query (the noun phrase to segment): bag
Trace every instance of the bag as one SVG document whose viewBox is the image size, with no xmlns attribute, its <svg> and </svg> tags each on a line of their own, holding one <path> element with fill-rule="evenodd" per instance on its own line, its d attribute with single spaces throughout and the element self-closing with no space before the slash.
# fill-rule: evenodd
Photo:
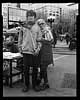
<svg viewBox="0 0 80 100">
<path fill-rule="evenodd" d="M 48 81 L 50 88 L 56 89 L 60 89 L 61 88 L 61 84 L 64 76 L 62 72 L 63 71 L 58 68 L 60 67 L 54 67 L 53 64 L 50 64 L 47 69 L 47 70 Z"/>
</svg>

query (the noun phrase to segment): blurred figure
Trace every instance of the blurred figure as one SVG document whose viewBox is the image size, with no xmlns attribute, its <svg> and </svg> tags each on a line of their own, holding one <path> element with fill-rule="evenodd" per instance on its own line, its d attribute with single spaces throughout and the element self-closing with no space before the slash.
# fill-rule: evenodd
<svg viewBox="0 0 80 100">
<path fill-rule="evenodd" d="M 70 40 L 69 49 L 72 50 L 76 49 L 76 45 L 77 39 L 76 41 L 76 36 L 77 35 L 73 34 Z"/>
<path fill-rule="evenodd" d="M 65 37 L 66 41 L 67 46 L 70 41 L 70 36 L 68 32 L 67 32 Z"/>
<path fill-rule="evenodd" d="M 40 27 L 42 33 L 42 37 L 41 40 L 37 40 L 40 41 L 42 43 L 42 47 L 40 52 L 41 56 L 41 61 L 40 65 L 41 63 L 40 72 L 40 78 L 42 82 L 42 78 L 44 81 L 44 82 L 41 86 L 41 90 L 43 90 L 49 88 L 48 80 L 47 73 L 47 69 L 48 65 L 53 64 L 53 58 L 52 47 L 52 43 L 53 37 L 50 29 L 49 26 L 48 27 L 43 19 L 39 19 L 38 22 L 37 22 Z"/>
<path fill-rule="evenodd" d="M 14 44 L 14 40 L 13 36 L 8 36 L 10 37 L 6 38 L 6 42 L 5 46 L 6 44 L 5 48 L 6 47 L 5 51 L 11 52 L 14 53 L 18 53 L 19 51 L 17 45 Z"/>
</svg>

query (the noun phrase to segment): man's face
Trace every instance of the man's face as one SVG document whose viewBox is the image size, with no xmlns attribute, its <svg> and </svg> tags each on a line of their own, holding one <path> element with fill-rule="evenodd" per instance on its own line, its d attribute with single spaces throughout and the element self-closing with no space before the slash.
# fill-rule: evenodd
<svg viewBox="0 0 80 100">
<path fill-rule="evenodd" d="M 11 42 L 9 36 L 6 40 L 6 42 L 7 44 Z"/>
<path fill-rule="evenodd" d="M 13 44 L 14 43 L 14 39 L 13 41 L 12 37 L 8 37 L 6 40 L 6 43 L 9 44 Z"/>
<path fill-rule="evenodd" d="M 28 16 L 27 19 L 28 22 L 32 22 L 32 24 L 35 20 L 35 17 L 33 16 Z"/>
</svg>

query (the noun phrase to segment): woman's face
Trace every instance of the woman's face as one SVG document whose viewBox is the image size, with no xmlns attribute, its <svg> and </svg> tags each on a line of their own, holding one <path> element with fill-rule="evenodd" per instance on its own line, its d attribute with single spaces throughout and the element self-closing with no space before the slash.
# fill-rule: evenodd
<svg viewBox="0 0 80 100">
<path fill-rule="evenodd" d="M 38 25 L 40 26 L 40 28 L 42 29 L 46 26 L 44 25 L 46 24 L 42 23 Z"/>
</svg>

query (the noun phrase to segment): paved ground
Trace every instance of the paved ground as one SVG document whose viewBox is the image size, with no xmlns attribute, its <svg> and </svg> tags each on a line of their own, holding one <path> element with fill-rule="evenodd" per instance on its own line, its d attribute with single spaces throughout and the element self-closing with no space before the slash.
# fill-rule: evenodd
<svg viewBox="0 0 80 100">
<path fill-rule="evenodd" d="M 54 67 L 49 67 L 47 73 L 48 71 L 48 77 L 50 88 L 44 91 L 36 92 L 33 90 L 32 91 L 32 87 L 29 91 L 30 92 L 25 93 L 22 93 L 21 88 L 22 90 L 23 83 L 18 83 L 14 85 L 14 88 L 10 88 L 5 86 L 3 86 L 3 94 L 4 98 L 6 96 L 24 96 L 22 97 L 27 96 L 51 96 L 55 97 L 56 95 L 56 97 L 65 96 L 76 96 L 76 54 L 75 56 L 76 52 L 75 54 L 76 51 L 65 51 L 67 48 L 67 46 L 64 41 L 63 43 L 57 42 L 59 43 L 55 46 L 57 47 L 53 49 L 53 50 L 57 48 L 59 48 L 61 50 L 60 53 L 62 50 L 63 52 L 64 50 L 64 53 L 64 54 L 59 53 L 59 52 L 59 51 L 56 53 L 55 54 L 56 50 L 55 51 L 53 55 L 54 57 L 54 65 L 55 63 Z M 74 53 L 71 55 L 70 55 L 72 52 Z M 67 53 L 67 52 L 71 52 L 71 53 Z M 64 49 L 66 47 L 66 49 L 65 50 Z M 63 48 L 60 48 L 61 47 Z"/>
<path fill-rule="evenodd" d="M 73 55 L 74 54 L 75 55 L 76 54 L 76 50 L 71 50 L 73 51 L 69 50 L 69 45 L 66 45 L 66 42 L 64 40 L 63 42 L 57 41 L 57 45 L 56 45 L 54 49 L 53 47 L 53 53 L 55 54 L 59 54 L 63 55 L 61 54 L 66 55 Z"/>
</svg>

